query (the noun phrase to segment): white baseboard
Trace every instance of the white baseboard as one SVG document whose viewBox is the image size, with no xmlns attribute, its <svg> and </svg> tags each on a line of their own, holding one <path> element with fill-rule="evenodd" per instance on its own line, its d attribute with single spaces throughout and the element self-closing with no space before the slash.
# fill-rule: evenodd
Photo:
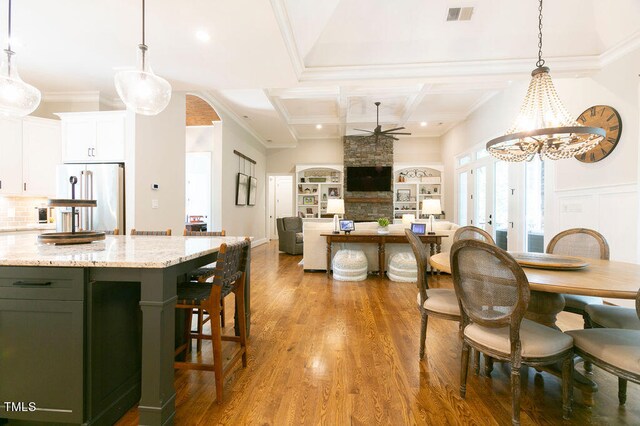
<svg viewBox="0 0 640 426">
<path fill-rule="evenodd" d="M 268 243 L 269 240 L 266 238 L 260 238 L 262 239 L 257 239 L 253 241 L 252 242 L 252 248 L 255 247 Z"/>
</svg>

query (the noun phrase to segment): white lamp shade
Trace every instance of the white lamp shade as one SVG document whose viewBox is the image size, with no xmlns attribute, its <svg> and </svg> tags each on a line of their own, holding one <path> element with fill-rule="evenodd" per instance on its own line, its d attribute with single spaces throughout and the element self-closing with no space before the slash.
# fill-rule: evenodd
<svg viewBox="0 0 640 426">
<path fill-rule="evenodd" d="M 440 199 L 425 199 L 423 201 L 421 213 L 425 215 L 441 215 L 442 211 Z"/>
<path fill-rule="evenodd" d="M 330 214 L 344 214 L 345 212 L 344 201 L 343 199 L 328 199 L 327 202 L 327 213 Z"/>
<path fill-rule="evenodd" d="M 403 225 L 409 225 L 413 222 L 415 221 L 415 215 L 413 214 L 403 214 L 402 217 L 402 221 Z"/>
</svg>

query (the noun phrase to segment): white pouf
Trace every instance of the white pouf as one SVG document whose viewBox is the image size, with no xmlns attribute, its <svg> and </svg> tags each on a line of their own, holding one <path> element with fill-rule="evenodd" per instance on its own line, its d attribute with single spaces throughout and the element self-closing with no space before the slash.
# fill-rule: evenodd
<svg viewBox="0 0 640 426">
<path fill-rule="evenodd" d="M 387 274 L 390 280 L 398 282 L 417 282 L 417 263 L 414 254 L 409 252 L 402 252 L 393 255 L 390 259 Z"/>
<path fill-rule="evenodd" d="M 364 252 L 360 250 L 339 250 L 333 258 L 333 279 L 340 281 L 361 281 L 367 278 L 368 263 Z"/>
</svg>

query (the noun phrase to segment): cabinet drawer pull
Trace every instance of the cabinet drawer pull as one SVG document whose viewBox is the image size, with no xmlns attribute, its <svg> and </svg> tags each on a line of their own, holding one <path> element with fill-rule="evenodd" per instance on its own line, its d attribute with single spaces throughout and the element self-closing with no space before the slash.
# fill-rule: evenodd
<svg viewBox="0 0 640 426">
<path fill-rule="evenodd" d="M 40 287 L 49 286 L 53 283 L 50 281 L 17 281 L 12 284 L 15 286 L 36 286 Z"/>
</svg>

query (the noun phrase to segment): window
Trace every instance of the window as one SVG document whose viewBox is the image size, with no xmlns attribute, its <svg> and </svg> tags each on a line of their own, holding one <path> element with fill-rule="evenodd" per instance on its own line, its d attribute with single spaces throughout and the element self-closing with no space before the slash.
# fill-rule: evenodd
<svg viewBox="0 0 640 426">
<path fill-rule="evenodd" d="M 462 166 L 467 164 L 471 162 L 471 157 L 469 154 L 458 159 L 458 166 Z"/>
<path fill-rule="evenodd" d="M 525 204 L 526 208 L 525 215 L 525 234 L 527 251 L 532 252 L 544 252 L 544 162 L 537 157 L 525 165 Z"/>
</svg>

